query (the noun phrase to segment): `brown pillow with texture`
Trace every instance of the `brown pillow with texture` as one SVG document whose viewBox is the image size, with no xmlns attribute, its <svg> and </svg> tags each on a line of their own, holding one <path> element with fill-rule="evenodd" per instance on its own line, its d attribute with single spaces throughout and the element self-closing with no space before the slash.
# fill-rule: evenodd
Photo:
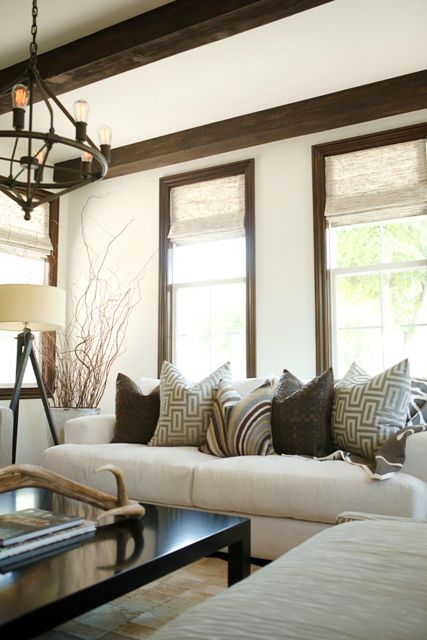
<svg viewBox="0 0 427 640">
<path fill-rule="evenodd" d="M 333 372 L 331 367 L 319 376 L 305 384 L 285 369 L 278 383 L 273 397 L 272 408 L 272 435 L 274 451 L 278 454 L 303 455 L 321 457 L 329 454 L 334 450 L 331 433 L 331 414 L 334 386 Z"/>
<path fill-rule="evenodd" d="M 160 394 L 158 386 L 148 395 L 144 395 L 139 388 L 130 378 L 123 374 L 119 373 L 116 382 L 116 422 L 114 436 L 111 443 L 124 443 L 147 444 L 153 436 L 159 416 L 160 410 Z"/>
</svg>

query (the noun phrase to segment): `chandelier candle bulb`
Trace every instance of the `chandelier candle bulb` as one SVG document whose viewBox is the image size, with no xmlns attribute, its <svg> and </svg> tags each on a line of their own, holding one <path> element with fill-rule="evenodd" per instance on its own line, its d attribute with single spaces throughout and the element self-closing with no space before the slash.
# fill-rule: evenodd
<svg viewBox="0 0 427 640">
<path fill-rule="evenodd" d="M 25 110 L 28 103 L 29 95 L 29 90 L 24 84 L 18 84 L 13 87 L 12 92 L 13 120 L 13 124 L 14 128 L 21 131 L 24 127 Z"/>
<path fill-rule="evenodd" d="M 111 160 L 111 147 L 112 131 L 109 126 L 104 124 L 98 127 L 98 135 L 100 146 L 100 150 L 109 164 Z"/>
<path fill-rule="evenodd" d="M 81 167 L 82 177 L 86 177 L 89 176 L 91 168 L 92 158 L 93 157 L 91 153 L 87 151 L 83 151 L 81 157 Z"/>
<path fill-rule="evenodd" d="M 41 179 L 42 181 L 43 173 L 44 159 L 45 153 L 43 150 L 39 150 L 35 155 L 34 158 L 36 166 L 34 170 L 34 178 L 38 183 Z"/>
<path fill-rule="evenodd" d="M 81 142 L 86 141 L 87 137 L 86 131 L 87 127 L 87 123 L 89 108 L 88 102 L 81 99 L 74 102 L 73 109 L 76 122 L 76 139 Z"/>
</svg>

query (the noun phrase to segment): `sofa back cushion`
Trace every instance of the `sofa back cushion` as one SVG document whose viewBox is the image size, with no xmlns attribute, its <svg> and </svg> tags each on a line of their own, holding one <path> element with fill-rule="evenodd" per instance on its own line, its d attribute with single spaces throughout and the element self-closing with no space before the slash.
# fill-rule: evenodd
<svg viewBox="0 0 427 640">
<path fill-rule="evenodd" d="M 233 387 L 242 398 L 246 397 L 250 392 L 262 384 L 268 379 L 272 379 L 273 389 L 278 381 L 278 377 L 270 376 L 271 377 L 249 378 L 234 380 L 232 382 Z M 155 388 L 160 386 L 160 379 L 158 379 L 147 377 L 142 377 L 140 380 L 140 387 L 142 392 L 147 395 Z M 191 381 L 192 386 L 198 383 L 195 381 Z"/>
</svg>

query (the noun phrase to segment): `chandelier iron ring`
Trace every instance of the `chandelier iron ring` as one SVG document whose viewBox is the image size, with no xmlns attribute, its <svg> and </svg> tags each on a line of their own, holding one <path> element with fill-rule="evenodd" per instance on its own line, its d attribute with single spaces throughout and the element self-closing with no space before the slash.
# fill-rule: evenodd
<svg viewBox="0 0 427 640">
<path fill-rule="evenodd" d="M 99 166 L 99 171 L 93 171 L 83 178 L 88 181 L 100 180 L 107 174 L 108 168 L 108 163 L 102 152 L 95 146 L 90 145 L 52 133 L 45 133 L 33 131 L 18 131 L 0 130 L 0 138 L 10 138 L 33 139 L 44 141 L 49 148 L 55 144 L 59 144 L 68 147 L 73 148 L 81 152 L 87 152 L 96 160 Z M 74 184 L 75 180 L 70 182 L 59 180 L 52 183 L 42 182 L 38 182 L 38 188 L 43 189 L 49 189 L 54 188 L 59 189 Z M 67 172 L 80 173 L 80 167 L 75 169 L 63 167 L 60 171 Z M 16 186 L 26 186 L 26 181 L 20 183 L 15 181 Z M 16 158 L 11 161 L 15 163 L 20 163 L 20 159 Z"/>
</svg>

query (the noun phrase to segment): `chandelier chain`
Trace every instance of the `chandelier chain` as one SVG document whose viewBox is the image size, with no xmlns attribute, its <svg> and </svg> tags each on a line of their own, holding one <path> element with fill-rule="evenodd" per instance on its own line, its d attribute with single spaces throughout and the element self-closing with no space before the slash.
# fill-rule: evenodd
<svg viewBox="0 0 427 640">
<path fill-rule="evenodd" d="M 32 41 L 30 44 L 30 64 L 33 68 L 35 65 L 37 54 L 37 44 L 36 40 L 37 32 L 37 19 L 38 13 L 37 0 L 33 0 L 32 7 L 32 25 L 31 27 Z"/>
</svg>

